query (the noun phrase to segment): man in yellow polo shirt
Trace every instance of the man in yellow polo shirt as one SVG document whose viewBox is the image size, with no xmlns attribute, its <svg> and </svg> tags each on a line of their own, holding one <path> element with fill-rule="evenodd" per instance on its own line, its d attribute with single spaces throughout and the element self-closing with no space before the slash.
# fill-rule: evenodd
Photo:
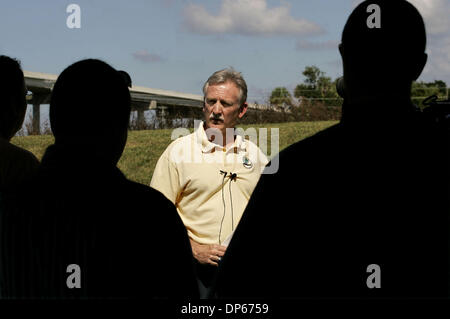
<svg viewBox="0 0 450 319">
<path fill-rule="evenodd" d="M 204 97 L 204 122 L 198 123 L 194 133 L 179 138 L 170 144 L 160 158 L 155 168 L 150 186 L 158 190 L 174 203 L 188 231 L 194 257 L 198 262 L 198 272 L 200 288 L 204 293 L 210 285 L 220 260 L 226 250 L 226 246 L 243 213 L 253 191 L 265 166 L 268 162 L 266 157 L 254 143 L 243 138 L 235 129 L 236 122 L 243 117 L 247 110 L 247 85 L 241 74 L 233 69 L 223 69 L 210 76 L 203 87 Z"/>
</svg>

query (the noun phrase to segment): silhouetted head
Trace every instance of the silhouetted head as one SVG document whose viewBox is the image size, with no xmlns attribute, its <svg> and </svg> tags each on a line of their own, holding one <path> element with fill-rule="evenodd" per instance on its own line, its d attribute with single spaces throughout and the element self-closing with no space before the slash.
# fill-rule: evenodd
<svg viewBox="0 0 450 319">
<path fill-rule="evenodd" d="M 0 136 L 9 141 L 21 127 L 23 123 L 26 111 L 26 91 L 23 73 L 19 61 L 3 55 L 0 58 Z"/>
<path fill-rule="evenodd" d="M 55 137 L 55 144 L 77 145 L 94 155 L 116 163 L 120 158 L 126 143 L 130 111 L 130 94 L 123 75 L 107 64 L 99 60 L 89 59 L 77 62 L 65 69 L 59 76 L 53 88 L 50 105 L 50 121 L 52 130 Z"/>
<path fill-rule="evenodd" d="M 373 0 L 363 2 L 357 6 L 348 19 L 343 31 L 341 44 L 339 48 L 343 59 L 344 69 L 344 78 L 346 97 L 355 100 L 379 99 L 388 96 L 400 97 L 400 99 L 409 99 L 411 83 L 419 76 L 422 71 L 427 59 L 425 52 L 426 42 L 425 26 L 422 17 L 415 7 L 405 0 Z"/>
<path fill-rule="evenodd" d="M 125 81 L 125 82 L 130 89 L 132 86 L 132 80 L 130 76 L 126 71 L 121 70 L 117 71 L 119 72 Z"/>
</svg>

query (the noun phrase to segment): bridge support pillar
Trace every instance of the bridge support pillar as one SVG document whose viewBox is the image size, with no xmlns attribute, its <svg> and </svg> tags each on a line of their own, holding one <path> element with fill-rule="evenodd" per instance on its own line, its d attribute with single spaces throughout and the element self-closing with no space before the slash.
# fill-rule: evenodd
<svg viewBox="0 0 450 319">
<path fill-rule="evenodd" d="M 167 124 L 168 107 L 166 106 L 158 105 L 156 109 L 156 116 L 158 128 L 166 128 Z"/>
<path fill-rule="evenodd" d="M 137 111 L 137 121 L 138 129 L 141 130 L 145 128 L 145 109 L 143 108 L 138 108 Z"/>
<path fill-rule="evenodd" d="M 40 103 L 34 103 L 33 106 L 32 128 L 32 132 L 28 132 L 34 135 L 39 135 L 40 133 Z"/>
</svg>

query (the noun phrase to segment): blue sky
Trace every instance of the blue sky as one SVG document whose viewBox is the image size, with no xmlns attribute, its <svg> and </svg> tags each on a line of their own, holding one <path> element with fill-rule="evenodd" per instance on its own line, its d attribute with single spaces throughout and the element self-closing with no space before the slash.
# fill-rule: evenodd
<svg viewBox="0 0 450 319">
<path fill-rule="evenodd" d="M 243 73 L 249 87 L 249 101 L 264 101 L 276 86 L 285 86 L 291 90 L 303 80 L 301 73 L 306 65 L 316 65 L 334 79 L 342 74 L 340 58 L 337 47 L 342 29 L 349 14 L 359 1 L 351 0 L 171 0 L 74 0 L 70 1 L 56 0 L 41 1 L 23 0 L 2 0 L 0 6 L 0 53 L 21 59 L 24 70 L 58 74 L 71 63 L 84 58 L 100 58 L 115 67 L 129 72 L 135 85 L 200 94 L 202 84 L 212 72 L 230 65 Z M 450 26 L 448 20 L 450 9 L 450 0 L 411 0 L 424 15 L 429 35 L 429 64 L 420 79 L 427 81 L 441 79 L 450 84 Z M 78 4 L 81 9 L 81 29 L 69 29 L 66 24 L 67 16 L 66 7 L 72 3 Z"/>
</svg>

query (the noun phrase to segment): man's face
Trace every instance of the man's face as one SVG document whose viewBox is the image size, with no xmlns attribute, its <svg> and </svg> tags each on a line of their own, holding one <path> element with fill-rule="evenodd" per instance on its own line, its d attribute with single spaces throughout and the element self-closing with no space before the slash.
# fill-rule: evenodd
<svg viewBox="0 0 450 319">
<path fill-rule="evenodd" d="M 225 83 L 214 85 L 209 85 L 206 92 L 203 110 L 205 117 L 206 128 L 215 128 L 221 130 L 223 134 L 226 132 L 226 128 L 234 128 L 237 122 L 237 120 L 243 117 L 247 109 L 246 103 L 241 107 L 239 101 L 240 91 L 236 85 L 232 82 L 225 82 Z"/>
</svg>

